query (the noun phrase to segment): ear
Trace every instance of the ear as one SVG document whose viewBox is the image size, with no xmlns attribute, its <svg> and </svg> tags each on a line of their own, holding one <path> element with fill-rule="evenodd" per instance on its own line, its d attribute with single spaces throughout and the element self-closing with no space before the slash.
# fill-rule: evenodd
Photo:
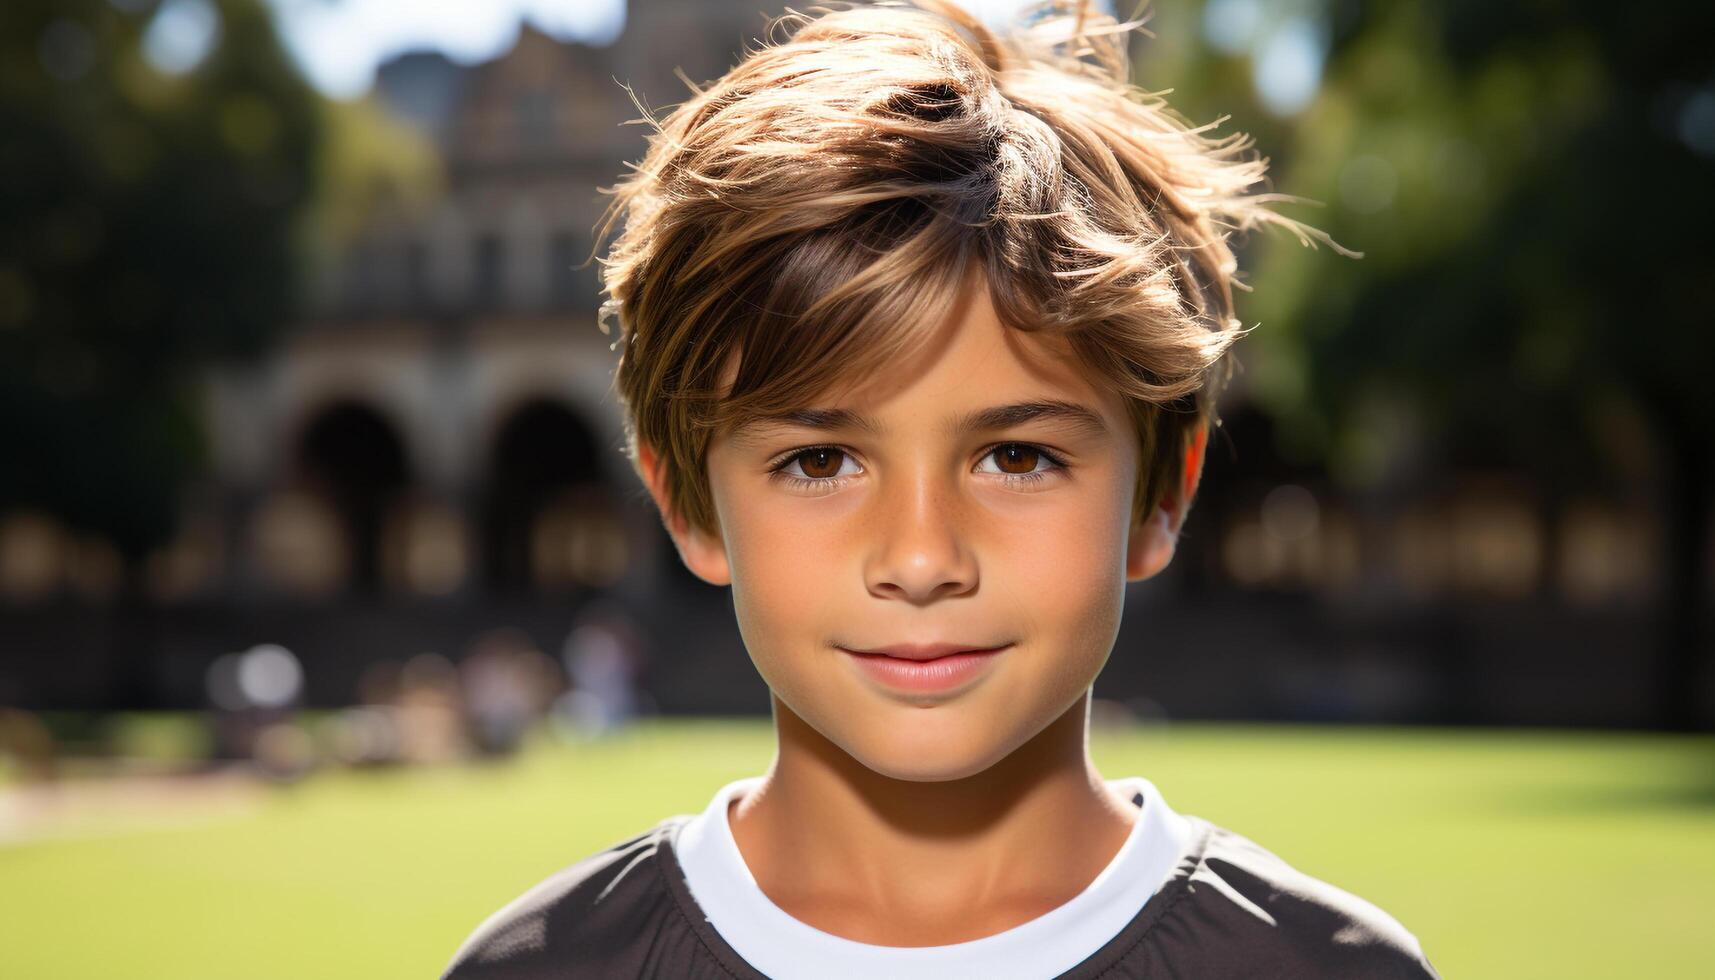
<svg viewBox="0 0 1715 980">
<path fill-rule="evenodd" d="M 1127 581 L 1142 581 L 1159 573 L 1169 564 L 1175 552 L 1178 534 L 1200 481 L 1208 427 L 1199 427 L 1191 439 L 1185 454 L 1181 485 L 1165 494 L 1153 512 L 1140 524 L 1132 529 L 1128 542 L 1126 571 Z"/>
<path fill-rule="evenodd" d="M 671 510 L 671 502 L 667 492 L 664 463 L 651 446 L 639 440 L 637 444 L 637 462 L 641 474 L 683 563 L 695 576 L 712 585 L 723 586 L 731 584 L 730 568 L 724 544 L 720 538 L 691 527 L 684 516 Z"/>
</svg>

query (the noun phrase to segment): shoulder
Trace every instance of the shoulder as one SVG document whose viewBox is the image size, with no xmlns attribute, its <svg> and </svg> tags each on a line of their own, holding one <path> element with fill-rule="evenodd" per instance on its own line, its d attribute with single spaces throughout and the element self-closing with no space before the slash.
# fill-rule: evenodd
<svg viewBox="0 0 1715 980">
<path fill-rule="evenodd" d="M 598 969 L 599 975 L 637 975 L 628 965 L 648 958 L 651 948 L 673 934 L 677 911 L 655 857 L 683 817 L 669 817 L 653 827 L 560 870 L 489 916 L 459 947 L 441 980 L 547 980 L 554 977 L 596 975 L 572 970 Z"/>
<path fill-rule="evenodd" d="M 1234 957 L 1233 969 L 1220 975 L 1251 975 L 1246 971 L 1263 966 L 1262 974 L 1274 977 L 1360 978 L 1438 979 L 1417 938 L 1391 915 L 1365 899 L 1302 872 L 1247 837 L 1197 818 L 1190 818 L 1202 842 L 1195 860 L 1184 861 L 1175 876 L 1183 878 L 1179 914 L 1191 916 L 1220 949 L 1206 948 L 1208 955 Z"/>
</svg>

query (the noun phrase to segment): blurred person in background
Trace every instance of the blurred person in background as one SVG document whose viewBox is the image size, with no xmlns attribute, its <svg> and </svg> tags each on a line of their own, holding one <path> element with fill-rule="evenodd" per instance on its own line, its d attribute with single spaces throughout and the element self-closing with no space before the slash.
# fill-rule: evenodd
<svg viewBox="0 0 1715 980">
<path fill-rule="evenodd" d="M 242 652 L 224 655 L 212 662 L 205 673 L 205 692 L 212 710 L 215 758 L 247 760 L 268 778 L 290 779 L 307 773 L 318 762 L 314 742 L 297 717 L 303 697 L 304 673 L 300 659 L 282 645 L 267 643 L 256 645 Z"/>
<path fill-rule="evenodd" d="M 58 751 L 52 734 L 36 713 L 21 709 L 0 706 L 0 761 L 23 783 L 52 783 L 58 775 Z"/>
<path fill-rule="evenodd" d="M 401 674 L 397 706 L 402 760 L 412 764 L 442 764 L 459 761 L 468 756 L 472 749 L 463 720 L 463 697 L 458 670 L 446 657 L 433 653 L 422 653 L 406 661 Z"/>
<path fill-rule="evenodd" d="M 646 661 L 640 632 L 623 607 L 613 602 L 598 602 L 585 610 L 563 644 L 562 658 L 572 686 L 555 705 L 556 716 L 578 734 L 601 735 L 625 726 L 639 713 L 640 699 L 636 683 Z"/>
<path fill-rule="evenodd" d="M 521 631 L 514 629 L 498 629 L 480 635 L 459 667 L 471 741 L 478 752 L 489 756 L 508 755 L 517 750 L 529 728 L 543 717 L 565 686 L 560 668 Z"/>
</svg>

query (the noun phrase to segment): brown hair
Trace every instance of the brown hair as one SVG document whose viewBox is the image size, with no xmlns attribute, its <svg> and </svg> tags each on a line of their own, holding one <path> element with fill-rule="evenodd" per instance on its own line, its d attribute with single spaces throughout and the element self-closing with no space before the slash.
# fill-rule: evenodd
<svg viewBox="0 0 1715 980">
<path fill-rule="evenodd" d="M 1186 448 L 1213 413 L 1213 398 L 1229 371 L 1224 354 L 1243 332 L 1232 311 L 1237 262 L 1226 243 L 1227 232 L 1265 223 L 1287 227 L 1306 245 L 1326 235 L 1263 207 L 1282 195 L 1246 193 L 1267 170 L 1243 134 L 1216 139 L 1185 123 L 1157 97 L 1129 85 L 1125 40 L 1131 24 L 1063 3 L 1038 5 L 1013 34 L 998 37 L 966 12 L 937 0 L 919 0 L 914 7 L 890 4 L 788 14 L 772 23 L 789 37 L 764 45 L 657 123 L 643 162 L 616 186 L 597 241 L 625 219 L 603 265 L 602 331 L 617 314 L 622 352 L 614 382 L 627 414 L 627 450 L 636 465 L 639 440 L 654 448 L 664 469 L 671 510 L 702 531 L 717 531 L 705 460 L 712 434 L 756 415 L 805 407 L 841 380 L 864 376 L 934 333 L 974 269 L 984 274 L 997 312 L 1010 328 L 1063 332 L 1088 368 L 1127 397 L 1142 452 L 1132 521 L 1142 521 L 1181 478 Z M 731 390 L 720 391 L 721 371 L 737 356 Z"/>
</svg>

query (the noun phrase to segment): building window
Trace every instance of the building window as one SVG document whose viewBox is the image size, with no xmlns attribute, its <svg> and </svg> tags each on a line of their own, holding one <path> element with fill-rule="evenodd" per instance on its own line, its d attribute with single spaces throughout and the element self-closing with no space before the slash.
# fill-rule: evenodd
<svg viewBox="0 0 1715 980">
<path fill-rule="evenodd" d="M 478 308 L 491 309 L 503 305 L 504 247 L 498 235 L 488 234 L 480 237 L 476 242 L 474 272 L 473 304 Z"/>
<path fill-rule="evenodd" d="M 519 133 L 519 146 L 536 149 L 548 147 L 553 144 L 554 105 L 550 93 L 534 89 L 516 97 L 514 107 Z"/>
<path fill-rule="evenodd" d="M 343 304 L 347 314 L 361 316 L 373 312 L 377 305 L 376 298 L 378 284 L 376 247 L 369 242 L 359 242 L 350 249 L 346 260 Z"/>
<path fill-rule="evenodd" d="M 407 244 L 405 254 L 405 302 L 407 309 L 415 311 L 427 308 L 430 304 L 428 281 L 428 259 L 427 248 L 424 243 L 418 241 Z"/>
<path fill-rule="evenodd" d="M 552 303 L 556 309 L 577 309 L 595 304 L 595 265 L 588 268 L 578 268 L 588 256 L 583 237 L 572 232 L 556 232 L 549 247 L 549 281 L 552 285 Z"/>
</svg>

